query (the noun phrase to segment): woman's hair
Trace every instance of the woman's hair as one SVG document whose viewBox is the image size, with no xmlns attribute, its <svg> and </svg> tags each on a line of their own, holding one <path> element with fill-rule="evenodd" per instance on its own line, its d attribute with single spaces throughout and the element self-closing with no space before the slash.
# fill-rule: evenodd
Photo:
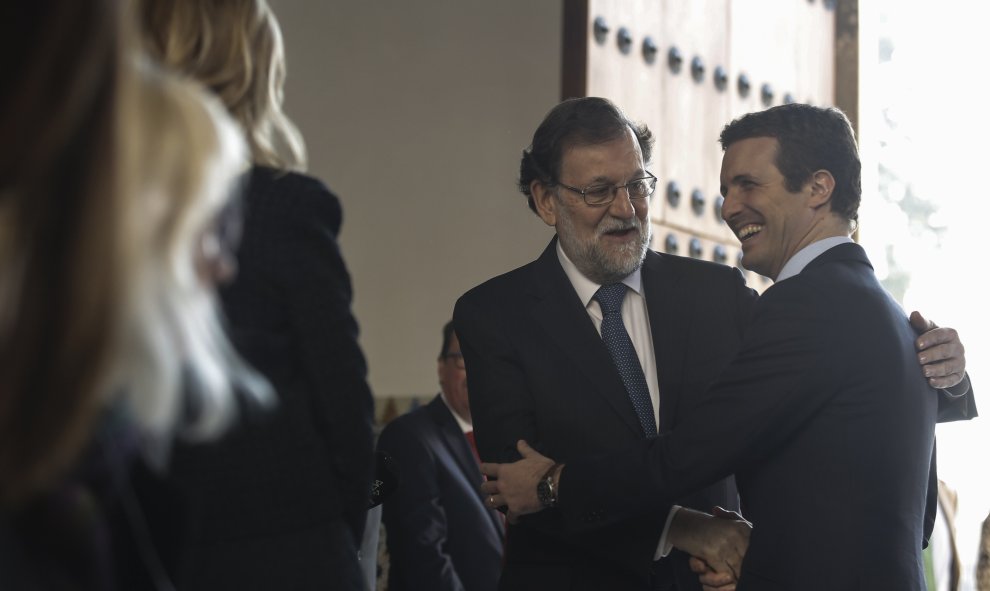
<svg viewBox="0 0 990 591">
<path fill-rule="evenodd" d="M 265 383 L 239 361 L 218 325 L 212 285 L 196 275 L 196 250 L 231 191 L 233 180 L 248 167 L 242 135 L 217 101 L 193 86 L 137 65 L 132 54 L 136 44 L 121 4 L 113 0 L 53 0 L 42 4 L 26 3 L 0 22 L 0 35 L 23 40 L 23 52 L 0 52 L 8 82 L 0 91 L 0 506 L 17 507 L 49 489 L 66 476 L 94 435 L 94 426 L 110 405 L 121 405 L 152 443 L 164 443 L 177 431 L 198 437 L 218 433 L 232 413 L 234 387 L 270 401 Z"/>
<path fill-rule="evenodd" d="M 48 485 L 68 467 L 90 436 L 92 424 L 107 399 L 109 377 L 125 322 L 131 254 L 127 249 L 127 220 L 132 204 L 122 190 L 116 161 L 122 149 L 118 108 L 129 100 L 128 72 L 122 47 L 126 42 L 118 3 L 110 0 L 54 0 L 44 3 L 24 3 L 0 21 L 0 36 L 20 40 L 20 49 L 0 56 L 6 82 L 0 91 L 0 505 L 17 504 Z"/>
<path fill-rule="evenodd" d="M 198 80 L 218 96 L 245 133 L 254 163 L 281 169 L 304 169 L 306 158 L 302 136 L 282 110 L 285 67 L 284 49 L 278 22 L 265 0 L 138 0 L 139 16 L 144 34 L 144 44 L 148 52 L 171 69 Z"/>
<path fill-rule="evenodd" d="M 141 69 L 136 118 L 127 128 L 132 137 L 129 170 L 133 175 L 130 183 L 141 201 L 131 222 L 136 231 L 132 249 L 142 263 L 133 276 L 135 288 L 123 350 L 113 383 L 151 446 L 168 444 L 175 432 L 195 438 L 209 437 L 225 427 L 235 408 L 233 393 L 235 389 L 260 402 L 272 400 L 267 384 L 241 360 L 226 337 L 220 322 L 214 286 L 199 273 L 196 263 L 221 211 L 239 188 L 236 183 L 249 165 L 241 133 L 217 100 L 191 81 L 184 81 L 145 63 Z"/>
</svg>

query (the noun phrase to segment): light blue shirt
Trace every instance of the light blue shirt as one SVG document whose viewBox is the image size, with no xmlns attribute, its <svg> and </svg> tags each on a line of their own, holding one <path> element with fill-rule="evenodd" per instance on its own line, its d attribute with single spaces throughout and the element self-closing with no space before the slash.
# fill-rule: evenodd
<svg viewBox="0 0 990 591">
<path fill-rule="evenodd" d="M 800 250 L 784 264 L 775 282 L 779 282 L 797 275 L 813 260 L 828 250 L 841 244 L 850 243 L 854 242 L 849 236 L 836 236 L 823 239 L 812 243 Z"/>
</svg>

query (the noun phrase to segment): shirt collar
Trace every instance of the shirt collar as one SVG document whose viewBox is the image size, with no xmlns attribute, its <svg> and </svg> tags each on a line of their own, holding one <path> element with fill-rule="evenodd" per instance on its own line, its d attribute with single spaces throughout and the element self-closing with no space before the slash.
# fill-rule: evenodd
<svg viewBox="0 0 990 591">
<path fill-rule="evenodd" d="M 460 427 L 462 432 L 466 433 L 473 430 L 472 424 L 466 421 L 455 412 L 448 402 L 445 396 L 441 390 L 440 395 L 441 399 L 452 415 Z"/>
<path fill-rule="evenodd" d="M 779 282 L 797 275 L 813 260 L 828 250 L 841 244 L 854 242 L 849 236 L 834 236 L 817 241 L 810 244 L 800 250 L 786 262 L 778 276 L 775 282 Z"/>
<path fill-rule="evenodd" d="M 576 266 L 569 258 L 563 250 L 558 239 L 556 247 L 558 258 L 562 267 L 585 307 L 589 305 L 601 285 L 589 279 L 580 272 Z M 642 287 L 641 266 L 621 280 L 627 287 L 638 294 L 642 294 Z"/>
</svg>

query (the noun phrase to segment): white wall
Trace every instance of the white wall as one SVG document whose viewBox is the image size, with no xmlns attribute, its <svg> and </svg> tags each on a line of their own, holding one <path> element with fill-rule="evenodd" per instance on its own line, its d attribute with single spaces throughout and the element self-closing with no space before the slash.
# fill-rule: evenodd
<svg viewBox="0 0 990 591">
<path fill-rule="evenodd" d="M 559 100 L 562 2 L 510 0 L 319 2 L 315 0 L 270 0 L 284 31 L 289 71 L 286 92 L 287 111 L 303 132 L 310 153 L 310 172 L 324 180 L 344 203 L 342 247 L 355 284 L 355 311 L 362 329 L 361 343 L 369 362 L 371 386 L 377 397 L 432 394 L 437 391 L 435 363 L 443 323 L 450 318 L 455 298 L 474 285 L 535 258 L 553 233 L 529 210 L 514 186 L 520 155 L 544 115 Z"/>
</svg>

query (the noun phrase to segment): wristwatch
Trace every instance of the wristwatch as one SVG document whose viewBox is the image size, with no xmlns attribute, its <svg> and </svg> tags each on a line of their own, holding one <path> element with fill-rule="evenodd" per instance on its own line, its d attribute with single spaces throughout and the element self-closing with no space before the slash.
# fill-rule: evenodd
<svg viewBox="0 0 990 591">
<path fill-rule="evenodd" d="M 537 484 L 537 497 L 541 504 L 546 508 L 551 508 L 555 506 L 557 502 L 557 491 L 554 485 L 553 474 L 561 464 L 555 462 L 547 471 Z"/>
</svg>

